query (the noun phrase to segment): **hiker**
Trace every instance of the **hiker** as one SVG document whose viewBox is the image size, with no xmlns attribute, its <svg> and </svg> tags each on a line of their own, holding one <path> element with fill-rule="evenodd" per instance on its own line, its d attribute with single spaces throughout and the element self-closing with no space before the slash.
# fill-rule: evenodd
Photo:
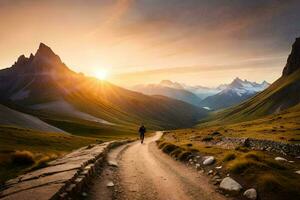
<svg viewBox="0 0 300 200">
<path fill-rule="evenodd" d="M 144 138 L 146 131 L 146 129 L 144 125 L 142 124 L 140 128 L 139 129 L 140 136 L 141 144 L 143 144 Z"/>
</svg>

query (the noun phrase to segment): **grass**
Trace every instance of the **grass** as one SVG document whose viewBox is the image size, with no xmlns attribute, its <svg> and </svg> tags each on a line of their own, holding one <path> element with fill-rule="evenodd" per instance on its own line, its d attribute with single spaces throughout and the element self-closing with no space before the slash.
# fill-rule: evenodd
<svg viewBox="0 0 300 200">
<path fill-rule="evenodd" d="M 216 161 L 214 165 L 208 167 L 208 170 L 217 166 L 223 166 L 219 173 L 224 177 L 228 174 L 242 184 L 245 189 L 250 188 L 256 188 L 261 200 L 269 200 L 294 199 L 300 195 L 300 191 L 296 188 L 300 188 L 300 176 L 294 173 L 300 168 L 300 161 L 294 159 L 295 163 L 284 162 L 280 162 L 273 159 L 278 155 L 269 152 L 252 150 L 246 147 L 239 146 L 235 148 L 226 148 L 216 145 L 207 145 L 207 141 L 202 141 L 203 136 L 210 136 L 214 138 L 218 137 L 217 135 L 213 136 L 212 133 L 216 130 L 210 129 L 209 131 L 200 133 L 200 131 L 192 129 L 181 130 L 169 131 L 169 133 L 165 134 L 159 143 L 160 148 L 169 147 L 177 146 L 169 154 L 179 160 L 186 161 L 193 152 L 194 151 L 203 156 L 210 155 L 215 157 Z M 225 131 L 218 131 L 225 135 Z M 292 159 L 287 156 L 284 156 L 288 159 Z M 184 159 L 181 158 L 184 153 Z"/>
<path fill-rule="evenodd" d="M 32 152 L 28 151 L 15 151 L 11 156 L 11 161 L 14 165 L 18 165 L 22 166 L 31 165 L 35 163 L 34 157 Z"/>
<path fill-rule="evenodd" d="M 7 180 L 34 168 L 39 168 L 46 165 L 47 161 L 55 158 L 80 147 L 85 146 L 89 144 L 98 142 L 96 138 L 85 137 L 68 135 L 57 133 L 47 133 L 24 129 L 16 127 L 6 126 L 0 126 L 0 184 Z"/>
<path fill-rule="evenodd" d="M 97 138 L 104 141 L 119 140 L 117 139 L 132 138 L 136 136 L 137 136 L 137 131 L 138 127 L 119 126 L 117 125 L 114 126 L 102 125 L 98 123 L 94 123 L 82 121 L 58 120 L 49 119 L 45 119 L 46 122 L 61 129 L 78 136 Z"/>
<path fill-rule="evenodd" d="M 204 141 L 208 142 L 213 140 L 214 138 L 211 136 L 206 136 L 201 140 Z"/>
<path fill-rule="evenodd" d="M 236 158 L 236 154 L 232 153 L 228 153 L 224 156 L 223 161 L 226 162 L 236 159 L 234 158 Z"/>
<path fill-rule="evenodd" d="M 243 122 L 234 123 L 230 124 L 223 123 L 217 124 L 204 124 L 200 125 L 195 129 L 188 129 L 178 130 L 178 134 L 185 133 L 189 133 L 189 136 L 209 137 L 213 135 L 214 132 L 219 132 L 222 136 L 227 137 L 236 137 L 264 139 L 269 140 L 278 141 L 286 143 L 300 143 L 300 105 L 299 108 L 293 108 L 295 109 L 285 111 L 279 114 L 270 115 L 259 119 Z"/>
<path fill-rule="evenodd" d="M 7 180 L 25 172 L 47 166 L 47 162 L 65 154 L 75 149 L 94 143 L 123 139 L 133 139 L 137 137 L 135 127 L 109 126 L 102 126 L 98 124 L 86 122 L 84 121 L 58 120 L 42 119 L 55 126 L 71 133 L 72 135 L 57 133 L 46 133 L 18 127 L 0 125 L 0 185 L 4 183 Z"/>
</svg>

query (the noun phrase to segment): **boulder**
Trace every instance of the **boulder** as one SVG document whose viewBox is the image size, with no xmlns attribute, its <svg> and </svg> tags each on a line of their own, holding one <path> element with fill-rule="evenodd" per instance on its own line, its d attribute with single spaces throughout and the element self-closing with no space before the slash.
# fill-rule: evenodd
<svg viewBox="0 0 300 200">
<path fill-rule="evenodd" d="M 256 200 L 257 198 L 257 193 L 255 189 L 253 188 L 246 190 L 243 194 L 243 196 L 247 198 L 248 199 L 252 200 Z"/>
<path fill-rule="evenodd" d="M 214 163 L 215 162 L 215 158 L 212 156 L 208 156 L 208 158 L 207 156 L 203 162 L 203 165 L 210 165 Z"/>
<path fill-rule="evenodd" d="M 229 192 L 239 192 L 242 188 L 242 186 L 240 184 L 230 177 L 227 177 L 223 179 L 220 184 L 220 188 Z"/>
</svg>

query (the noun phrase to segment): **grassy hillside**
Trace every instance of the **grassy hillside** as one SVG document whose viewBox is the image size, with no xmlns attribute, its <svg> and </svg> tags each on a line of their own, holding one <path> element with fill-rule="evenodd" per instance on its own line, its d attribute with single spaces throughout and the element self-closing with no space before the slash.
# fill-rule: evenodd
<svg viewBox="0 0 300 200">
<path fill-rule="evenodd" d="M 198 169 L 201 173 L 202 169 L 206 175 L 212 169 L 219 177 L 223 178 L 227 177 L 227 174 L 241 184 L 245 189 L 252 188 L 256 188 L 260 200 L 268 200 L 297 199 L 300 194 L 299 188 L 300 186 L 300 176 L 294 172 L 300 168 L 300 161 L 292 157 L 284 156 L 284 157 L 293 162 L 284 162 L 276 161 L 275 158 L 279 155 L 266 151 L 258 151 L 244 147 L 228 148 L 228 146 L 214 145 L 206 138 L 211 138 L 213 140 L 221 136 L 217 135 L 208 134 L 199 130 L 180 130 L 176 131 L 172 131 L 164 135 L 162 139 L 158 142 L 158 146 L 166 153 L 175 158 L 188 163 L 189 158 L 188 155 L 200 156 L 200 160 Z M 214 156 L 216 160 L 212 165 L 204 166 L 201 161 L 202 156 Z M 242 193 L 236 196 L 236 199 L 244 199 Z M 210 175 L 211 183 L 214 183 L 214 175 Z M 191 164 L 190 162 L 187 164 L 195 169 L 195 163 Z M 196 162 L 197 158 L 192 161 Z M 217 171 L 216 167 L 220 167 Z"/>
<path fill-rule="evenodd" d="M 65 132 L 61 130 L 44 122 L 38 118 L 27 114 L 16 111 L 5 106 L 0 104 L 0 117 L 0 124 L 3 125 L 13 125 L 25 128 L 39 130 L 39 131 L 50 132 L 58 132 L 62 133 Z"/>
<path fill-rule="evenodd" d="M 207 172 L 211 170 L 216 171 L 216 166 L 222 166 L 221 169 L 217 170 L 219 175 L 223 178 L 228 174 L 236 180 L 246 188 L 254 188 L 258 191 L 259 199 L 266 200 L 272 199 L 276 200 L 287 199 L 296 199 L 300 194 L 298 189 L 300 186 L 300 176 L 295 173 L 300 168 L 300 161 L 294 157 L 275 153 L 267 151 L 255 150 L 242 146 L 224 143 L 219 143 L 222 137 L 251 138 L 272 140 L 287 143 L 300 144 L 300 104 L 276 114 L 269 115 L 258 119 L 241 122 L 231 123 L 216 123 L 216 121 L 205 123 L 193 129 L 185 129 L 170 131 L 159 141 L 159 146 L 163 151 L 180 160 L 185 160 L 188 155 L 194 154 L 202 156 L 215 156 L 216 162 L 211 166 L 200 166 Z M 276 161 L 277 156 L 283 157 L 290 161 L 283 162 Z"/>
<path fill-rule="evenodd" d="M 195 134 L 199 133 L 208 134 L 217 131 L 221 133 L 225 136 L 232 137 L 249 137 L 261 139 L 266 139 L 279 141 L 286 142 L 296 143 L 300 143 L 300 105 L 292 108 L 284 111 L 278 114 L 269 115 L 265 117 L 258 119 L 241 122 L 224 124 L 222 123 L 214 123 L 216 122 L 201 124 L 194 129 Z"/>
<path fill-rule="evenodd" d="M 76 135 L 68 135 L 61 133 L 54 133 L 35 131 L 34 130 L 11 126 L 6 126 L 0 125 L 0 185 L 7 180 L 34 168 L 41 167 L 45 165 L 47 161 L 58 157 L 73 150 L 92 143 L 96 143 L 111 140 L 130 138 L 135 138 L 135 135 L 129 132 L 122 132 L 110 130 L 107 132 L 99 128 L 94 128 L 92 131 L 90 125 L 85 128 L 79 125 L 76 128 L 74 125 L 64 124 L 64 126 L 68 126 L 68 128 L 76 130 Z M 28 153 L 33 162 L 14 160 L 15 156 L 21 152 L 22 157 L 24 151 L 26 156 Z"/>
</svg>

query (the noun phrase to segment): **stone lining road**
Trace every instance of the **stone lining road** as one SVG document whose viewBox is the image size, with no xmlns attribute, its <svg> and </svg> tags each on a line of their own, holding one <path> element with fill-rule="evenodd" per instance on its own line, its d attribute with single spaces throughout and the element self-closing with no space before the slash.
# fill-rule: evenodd
<svg viewBox="0 0 300 200">
<path fill-rule="evenodd" d="M 154 136 L 146 138 L 144 145 L 137 142 L 132 143 L 126 146 L 122 146 L 114 150 L 109 154 L 108 161 L 113 165 L 117 165 L 117 167 L 111 166 L 108 165 L 100 176 L 93 182 L 88 195 L 89 199 L 99 199 L 104 200 L 108 199 L 129 200 L 155 200 L 159 199 L 164 200 L 191 200 L 195 199 L 208 200 L 216 200 L 225 199 L 225 197 L 216 192 L 206 176 L 194 170 L 187 168 L 183 163 L 179 163 L 160 151 L 156 146 L 155 141 L 160 138 L 162 134 L 161 132 L 157 132 Z M 114 183 L 114 186 L 108 187 L 107 184 L 112 182 Z"/>
</svg>

